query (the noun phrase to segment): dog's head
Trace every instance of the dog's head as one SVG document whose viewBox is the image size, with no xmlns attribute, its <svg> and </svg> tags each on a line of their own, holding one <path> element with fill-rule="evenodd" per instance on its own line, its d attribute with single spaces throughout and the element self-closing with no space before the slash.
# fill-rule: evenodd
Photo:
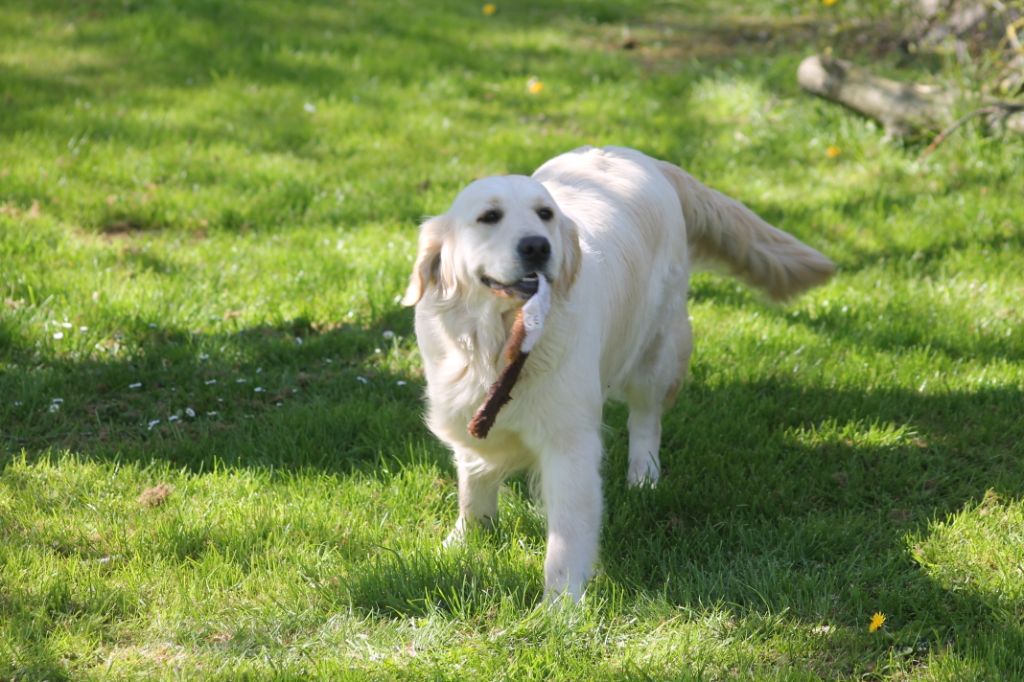
<svg viewBox="0 0 1024 682">
<path fill-rule="evenodd" d="M 498 176 L 475 181 L 458 195 L 448 212 L 425 222 L 421 227 L 418 253 L 403 304 L 415 305 L 431 287 L 436 287 L 444 299 L 475 293 L 525 300 L 537 291 L 537 278 L 542 275 L 549 280 L 555 293 L 566 293 L 575 279 L 580 265 L 580 246 L 576 225 L 563 214 L 545 187 L 531 178 L 523 176 Z"/>
</svg>

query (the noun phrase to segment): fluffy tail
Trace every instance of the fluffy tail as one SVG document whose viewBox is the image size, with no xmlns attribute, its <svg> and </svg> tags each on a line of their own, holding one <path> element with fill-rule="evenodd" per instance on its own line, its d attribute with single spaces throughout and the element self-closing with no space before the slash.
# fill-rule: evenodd
<svg viewBox="0 0 1024 682">
<path fill-rule="evenodd" d="M 662 172 L 676 189 L 684 214 L 691 257 L 696 261 L 713 262 L 727 266 L 732 273 L 749 284 L 762 290 L 775 300 L 784 300 L 829 279 L 835 270 L 835 265 L 826 257 L 789 234 L 770 225 L 741 203 L 705 186 L 673 164 L 659 162 Z"/>
</svg>

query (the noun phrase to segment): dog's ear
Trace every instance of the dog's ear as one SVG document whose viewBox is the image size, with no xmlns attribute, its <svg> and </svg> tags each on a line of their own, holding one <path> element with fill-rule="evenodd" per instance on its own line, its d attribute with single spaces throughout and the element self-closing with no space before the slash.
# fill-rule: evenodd
<svg viewBox="0 0 1024 682">
<path fill-rule="evenodd" d="M 557 280 L 554 285 L 555 290 L 564 295 L 571 289 L 578 275 L 582 260 L 582 255 L 578 229 L 575 223 L 562 213 L 558 229 L 560 240 L 562 257 Z"/>
<path fill-rule="evenodd" d="M 429 219 L 421 225 L 418 243 L 418 251 L 416 259 L 407 289 L 401 303 L 405 306 L 415 306 L 420 300 L 430 285 L 438 283 L 440 277 L 442 249 L 445 240 L 451 228 L 450 222 L 447 216 L 442 215 Z"/>
</svg>

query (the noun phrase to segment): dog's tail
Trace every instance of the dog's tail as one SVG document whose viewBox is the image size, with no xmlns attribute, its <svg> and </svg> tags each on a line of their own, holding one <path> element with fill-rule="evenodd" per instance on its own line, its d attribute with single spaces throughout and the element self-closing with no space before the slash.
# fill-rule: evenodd
<svg viewBox="0 0 1024 682">
<path fill-rule="evenodd" d="M 702 184 L 675 165 L 659 161 L 661 170 L 676 190 L 684 213 L 691 258 L 698 263 L 709 262 L 726 265 L 733 274 L 777 300 L 784 300 L 829 279 L 835 270 L 835 265 L 825 256 L 789 234 L 770 225 L 744 205 Z"/>
</svg>

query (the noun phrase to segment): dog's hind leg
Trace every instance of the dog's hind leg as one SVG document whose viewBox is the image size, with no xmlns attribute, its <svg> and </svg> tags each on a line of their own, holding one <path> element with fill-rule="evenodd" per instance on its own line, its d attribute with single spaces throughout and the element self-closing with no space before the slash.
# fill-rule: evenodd
<svg viewBox="0 0 1024 682">
<path fill-rule="evenodd" d="M 658 333 L 635 369 L 625 389 L 625 396 L 628 407 L 629 459 L 627 481 L 630 486 L 654 485 L 659 481 L 661 468 L 659 455 L 661 436 L 661 423 L 663 411 L 671 406 L 687 370 L 692 346 L 690 323 L 684 307 L 674 326 L 669 325 L 670 333 Z"/>
<path fill-rule="evenodd" d="M 627 481 L 630 486 L 655 485 L 660 477 L 660 461 L 659 452 L 660 448 L 662 405 L 652 391 L 638 389 L 630 392 L 628 403 L 629 407 L 628 429 L 629 433 L 629 459 Z"/>
</svg>

